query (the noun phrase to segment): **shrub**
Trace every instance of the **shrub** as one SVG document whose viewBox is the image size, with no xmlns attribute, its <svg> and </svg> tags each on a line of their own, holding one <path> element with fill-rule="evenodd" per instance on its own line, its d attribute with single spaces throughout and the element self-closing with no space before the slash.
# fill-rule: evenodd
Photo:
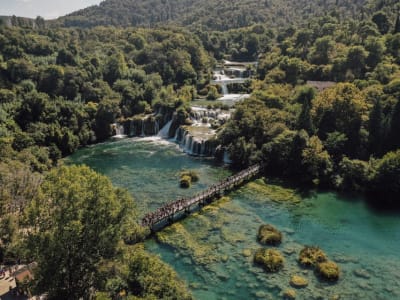
<svg viewBox="0 0 400 300">
<path fill-rule="evenodd" d="M 191 177 L 187 175 L 183 175 L 182 177 L 181 175 L 180 182 L 180 187 L 183 188 L 189 188 L 191 185 Z"/>
<path fill-rule="evenodd" d="M 278 250 L 261 248 L 262 249 L 257 250 L 254 256 L 254 262 L 260 265 L 268 272 L 276 272 L 283 268 L 284 263 L 284 259 L 282 255 Z"/>
<path fill-rule="evenodd" d="M 301 251 L 299 257 L 299 263 L 304 266 L 309 267 L 313 267 L 317 265 L 315 264 L 321 263 L 327 261 L 327 259 L 326 255 L 319 247 L 311 246 L 305 246 Z"/>
<path fill-rule="evenodd" d="M 261 225 L 259 229 L 257 238 L 260 243 L 265 244 L 274 245 L 278 245 L 281 243 L 282 239 L 282 233 L 270 224 L 264 224 L 266 225 Z"/>
</svg>

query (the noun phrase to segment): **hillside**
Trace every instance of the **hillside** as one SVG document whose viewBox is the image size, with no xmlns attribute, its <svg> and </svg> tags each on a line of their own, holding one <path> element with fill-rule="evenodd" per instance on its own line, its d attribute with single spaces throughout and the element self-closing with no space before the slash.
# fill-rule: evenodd
<svg viewBox="0 0 400 300">
<path fill-rule="evenodd" d="M 301 0 L 297 1 L 283 0 L 234 0 L 230 1 L 210 0 L 202 0 L 198 1 L 190 0 L 106 0 L 99 5 L 86 8 L 61 18 L 57 21 L 59 25 L 67 26 L 90 27 L 101 25 L 130 26 L 153 26 L 161 24 L 170 24 L 188 26 L 201 26 L 207 29 L 216 30 L 224 30 L 243 27 L 258 23 L 265 23 L 271 26 L 306 23 L 309 18 L 323 15 L 330 11 L 335 10 L 339 16 L 356 18 L 359 14 L 367 0 L 321 0 L 315 1 Z"/>
</svg>

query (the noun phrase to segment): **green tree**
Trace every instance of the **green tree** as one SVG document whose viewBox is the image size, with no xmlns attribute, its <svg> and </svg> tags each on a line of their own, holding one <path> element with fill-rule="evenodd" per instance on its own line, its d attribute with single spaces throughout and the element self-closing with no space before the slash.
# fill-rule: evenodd
<svg viewBox="0 0 400 300">
<path fill-rule="evenodd" d="M 379 98 L 378 98 L 375 103 L 370 113 L 368 130 L 369 132 L 369 149 L 372 154 L 378 155 L 378 156 L 382 154 L 384 138 L 384 134 L 383 113 L 381 102 Z"/>
<path fill-rule="evenodd" d="M 302 129 L 306 130 L 309 135 L 312 135 L 314 132 L 314 128 L 311 117 L 312 100 L 315 96 L 315 91 L 313 88 L 309 87 L 304 87 L 300 92 L 297 98 L 300 103 L 302 103 L 302 109 L 300 114 L 298 118 L 298 129 Z"/>
<path fill-rule="evenodd" d="M 302 163 L 307 171 L 306 175 L 312 180 L 314 184 L 319 184 L 321 180 L 326 180 L 328 176 L 332 170 L 332 162 L 330 157 L 328 153 L 324 148 L 323 144 L 317 136 L 311 136 L 309 141 L 302 153 Z"/>
<path fill-rule="evenodd" d="M 365 45 L 365 49 L 366 51 L 367 49 L 368 53 L 366 60 L 367 65 L 373 68 L 374 68 L 381 62 L 383 57 L 384 57 L 385 47 L 383 43 L 380 39 L 376 38 L 368 38 Z"/>
<path fill-rule="evenodd" d="M 118 79 L 123 79 L 127 74 L 127 65 L 123 54 L 119 52 L 118 53 L 111 56 L 107 61 L 104 67 L 103 75 L 106 82 L 107 81 L 111 87 L 113 83 Z"/>
<path fill-rule="evenodd" d="M 388 142 L 390 146 L 390 149 L 395 150 L 400 148 L 400 137 L 399 139 L 400 133 L 400 99 L 399 99 L 396 104 L 392 113 L 391 118 L 390 125 L 389 140 Z"/>
<path fill-rule="evenodd" d="M 352 70 L 353 74 L 358 78 L 362 77 L 363 73 L 364 75 L 366 65 L 367 53 L 363 47 L 361 46 L 354 46 L 349 49 L 347 56 L 347 64 L 348 68 Z"/>
<path fill-rule="evenodd" d="M 390 22 L 388 17 L 384 12 L 380 11 L 378 12 L 377 12 L 372 16 L 372 20 L 377 26 L 381 34 L 387 34 L 390 28 Z"/>
<path fill-rule="evenodd" d="M 125 220 L 130 209 L 132 201 L 127 192 L 113 187 L 109 179 L 91 170 L 85 166 L 64 166 L 50 171 L 41 187 L 40 197 L 32 202 L 28 210 L 27 214 L 31 229 L 29 233 L 29 241 L 34 250 L 32 254 L 39 267 L 35 273 L 35 285 L 37 292 L 48 292 L 49 299 L 70 299 L 89 298 L 91 288 L 94 287 L 99 262 L 103 259 L 112 257 L 120 238 L 122 224 Z"/>
<path fill-rule="evenodd" d="M 373 179 L 373 184 L 369 188 L 370 191 L 379 195 L 374 197 L 373 201 L 378 204 L 385 205 L 398 206 L 399 204 L 398 200 L 399 200 L 398 196 L 400 192 L 400 149 L 395 152 L 390 152 L 384 155 L 384 157 L 377 162 L 377 164 L 374 178 Z"/>
<path fill-rule="evenodd" d="M 348 139 L 345 148 L 347 155 L 355 155 L 360 145 L 360 130 L 364 118 L 366 118 L 367 106 L 365 102 L 364 95 L 353 84 L 347 83 L 340 83 L 331 88 L 329 88 L 317 95 L 313 102 L 313 107 L 311 113 L 313 117 L 313 121 L 318 131 L 318 135 L 322 140 L 326 139 L 328 133 L 336 131 L 343 133 Z"/>
</svg>

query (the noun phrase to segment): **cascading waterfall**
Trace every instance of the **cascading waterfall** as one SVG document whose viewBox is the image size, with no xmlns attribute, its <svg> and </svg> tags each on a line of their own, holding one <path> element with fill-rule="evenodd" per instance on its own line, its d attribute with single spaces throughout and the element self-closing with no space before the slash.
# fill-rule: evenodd
<svg viewBox="0 0 400 300">
<path fill-rule="evenodd" d="M 143 137 L 147 136 L 145 134 L 144 128 L 145 130 L 144 124 L 145 126 L 144 121 L 145 120 L 141 120 L 141 124 L 142 124 L 141 128 L 141 132 L 140 136 Z"/>
<path fill-rule="evenodd" d="M 180 148 L 185 152 L 191 155 L 198 156 L 213 156 L 217 146 L 214 139 L 215 135 L 214 125 L 221 125 L 230 117 L 230 113 L 217 109 L 209 109 L 198 107 L 193 107 L 190 116 L 192 122 L 192 126 L 180 126 L 174 125 L 175 119 L 170 119 L 160 130 L 160 124 L 162 121 L 159 116 L 151 115 L 136 117 L 112 125 L 118 138 L 123 136 L 125 130 L 131 136 L 138 136 L 142 137 L 151 136 L 156 136 L 160 138 L 167 139 L 172 136 L 175 136 L 175 142 L 179 144 Z"/>
<path fill-rule="evenodd" d="M 119 138 L 127 136 L 125 134 L 125 129 L 123 125 L 123 124 L 118 123 L 114 123 L 113 125 L 112 123 L 112 127 L 115 133 L 115 135 L 113 137 Z"/>
<path fill-rule="evenodd" d="M 222 89 L 222 94 L 225 95 L 229 94 L 228 87 L 227 89 L 227 84 L 224 83 L 221 85 Z"/>
<path fill-rule="evenodd" d="M 170 120 L 162 129 L 158 131 L 158 136 L 162 138 L 169 138 L 169 132 L 172 124 L 172 120 Z"/>
</svg>

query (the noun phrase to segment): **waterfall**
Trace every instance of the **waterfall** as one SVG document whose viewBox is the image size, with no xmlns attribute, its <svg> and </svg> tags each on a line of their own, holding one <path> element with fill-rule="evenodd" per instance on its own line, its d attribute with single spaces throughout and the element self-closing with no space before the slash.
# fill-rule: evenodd
<svg viewBox="0 0 400 300">
<path fill-rule="evenodd" d="M 159 128 L 159 124 L 157 120 L 155 120 L 154 123 L 154 135 L 157 135 L 158 134 L 160 129 Z"/>
<path fill-rule="evenodd" d="M 229 92 L 227 86 L 227 84 L 226 83 L 222 83 L 221 85 L 222 89 L 222 93 L 223 95 L 227 95 Z"/>
<path fill-rule="evenodd" d="M 126 136 L 125 133 L 125 129 L 123 125 L 123 124 L 118 123 L 114 123 L 113 125 L 112 123 L 112 128 L 114 129 L 115 133 L 114 137 L 121 138 Z"/>
<path fill-rule="evenodd" d="M 141 120 L 142 127 L 141 130 L 141 135 L 139 136 L 144 137 L 145 137 L 144 124 L 145 126 L 144 122 L 145 124 L 144 120 Z"/>
<path fill-rule="evenodd" d="M 232 160 L 230 159 L 228 151 L 225 149 L 223 156 L 223 162 L 226 164 L 231 164 L 232 162 Z"/>
<path fill-rule="evenodd" d="M 171 127 L 172 121 L 171 119 L 162 129 L 158 131 L 158 136 L 162 138 L 169 138 L 169 132 Z"/>
</svg>

